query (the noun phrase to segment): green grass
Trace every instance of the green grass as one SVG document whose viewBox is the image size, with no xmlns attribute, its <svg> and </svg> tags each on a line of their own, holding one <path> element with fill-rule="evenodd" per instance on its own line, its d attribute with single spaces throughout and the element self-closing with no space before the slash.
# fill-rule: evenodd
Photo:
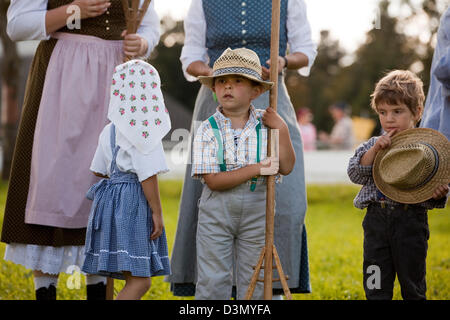
<svg viewBox="0 0 450 320">
<path fill-rule="evenodd" d="M 307 189 L 308 197 L 308 208 L 306 219 L 310 265 L 312 294 L 295 294 L 293 299 L 365 299 L 362 283 L 362 253 L 363 235 L 361 223 L 365 212 L 353 207 L 352 202 L 360 187 L 349 185 L 309 185 Z M 427 261 L 427 299 L 450 300 L 450 229 L 449 208 L 441 210 L 433 210 L 429 212 L 430 239 Z M 0 242 L 0 299 L 34 299 L 34 286 L 31 271 L 3 260 L 5 244 Z M 170 253 L 173 244 L 177 221 L 178 208 L 182 185 L 182 181 L 160 181 L 160 188 L 166 229 Z M 81 276 L 81 289 L 70 289 L 66 285 L 70 275 L 62 274 L 59 280 L 58 299 L 85 300 L 84 277 Z M 163 281 L 163 277 L 155 277 L 151 288 L 143 298 L 162 300 L 183 299 L 172 295 L 169 289 L 169 284 Z M 0 183 L 0 224 L 2 223 L 7 187 L 6 183 Z M 399 284 L 395 282 L 394 299 L 401 299 Z M 115 280 L 115 289 L 118 293 L 123 286 L 124 282 Z"/>
</svg>

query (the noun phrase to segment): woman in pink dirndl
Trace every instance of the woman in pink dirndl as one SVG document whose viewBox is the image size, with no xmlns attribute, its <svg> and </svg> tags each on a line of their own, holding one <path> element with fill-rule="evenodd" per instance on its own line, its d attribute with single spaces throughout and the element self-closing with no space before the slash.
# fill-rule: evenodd
<svg viewBox="0 0 450 320">
<path fill-rule="evenodd" d="M 89 170 L 100 132 L 107 122 L 110 83 L 115 66 L 123 62 L 124 55 L 132 57 L 147 57 L 159 40 L 159 19 L 151 3 L 136 34 L 125 35 L 126 24 L 121 0 L 12 0 L 8 12 L 8 34 L 14 41 L 27 40 L 42 40 L 37 49 L 29 75 L 11 172 L 1 240 L 7 243 L 5 259 L 33 270 L 37 299 L 56 299 L 56 286 L 59 272 L 71 273 L 82 265 L 84 258 L 84 243 L 90 205 L 85 195 L 90 186 L 98 180 Z M 105 278 L 90 275 L 87 279 L 87 299 L 105 299 Z M 78 11 L 81 17 L 79 29 L 73 19 Z"/>
</svg>

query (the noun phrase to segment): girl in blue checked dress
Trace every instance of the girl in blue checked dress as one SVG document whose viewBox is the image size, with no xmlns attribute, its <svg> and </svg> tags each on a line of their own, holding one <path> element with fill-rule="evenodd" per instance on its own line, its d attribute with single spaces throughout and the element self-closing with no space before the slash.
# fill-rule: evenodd
<svg viewBox="0 0 450 320">
<path fill-rule="evenodd" d="M 151 283 L 150 277 L 170 274 L 168 251 L 158 187 L 157 174 L 168 171 L 161 140 L 170 129 L 170 119 L 163 102 L 158 73 L 152 66 L 142 61 L 133 60 L 116 67 L 111 88 L 111 100 L 107 117 L 112 121 L 101 132 L 97 148 L 90 169 L 97 175 L 105 177 L 89 189 L 87 197 L 93 200 L 87 230 L 85 248 L 85 260 L 82 270 L 89 274 L 96 274 L 126 280 L 126 284 L 116 299 L 139 299 L 149 290 Z"/>
</svg>

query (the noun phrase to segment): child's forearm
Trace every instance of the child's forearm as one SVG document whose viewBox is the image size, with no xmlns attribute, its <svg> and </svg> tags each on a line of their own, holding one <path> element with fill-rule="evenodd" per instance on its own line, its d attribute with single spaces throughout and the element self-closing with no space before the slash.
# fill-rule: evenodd
<svg viewBox="0 0 450 320">
<path fill-rule="evenodd" d="M 295 164 L 296 158 L 295 153 L 287 126 L 279 130 L 279 173 L 283 175 L 288 175 L 293 169 Z"/>
<path fill-rule="evenodd" d="M 239 185 L 251 179 L 251 178 L 260 174 L 261 164 L 252 164 L 235 170 L 217 173 L 209 174 L 204 175 L 204 179 L 209 188 L 214 191 L 221 191 L 230 189 Z"/>
<path fill-rule="evenodd" d="M 162 212 L 161 202 L 160 199 L 158 183 L 157 179 L 157 175 L 155 175 L 141 182 L 144 194 L 152 210 L 153 215 L 154 214 L 161 214 Z"/>
<path fill-rule="evenodd" d="M 374 147 L 372 147 L 361 157 L 360 161 L 360 165 L 365 166 L 371 166 L 373 163 L 376 156 L 377 152 Z"/>
</svg>

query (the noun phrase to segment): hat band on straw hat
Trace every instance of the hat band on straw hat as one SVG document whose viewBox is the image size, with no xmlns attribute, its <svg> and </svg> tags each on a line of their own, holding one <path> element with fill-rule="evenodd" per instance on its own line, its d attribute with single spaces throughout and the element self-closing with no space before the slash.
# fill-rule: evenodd
<svg viewBox="0 0 450 320">
<path fill-rule="evenodd" d="M 438 186 L 448 184 L 450 177 L 450 141 L 442 134 L 435 130 L 427 128 L 411 128 L 394 135 L 391 141 L 391 147 L 378 152 L 375 158 L 372 170 L 373 178 L 376 186 L 385 196 L 397 202 L 407 204 L 414 204 L 423 202 L 429 200 Z"/>
<path fill-rule="evenodd" d="M 421 183 L 414 188 L 419 188 L 423 186 L 427 183 L 433 178 L 437 171 L 439 167 L 439 155 L 436 149 L 431 145 L 427 143 L 421 142 L 419 143 L 422 144 L 426 146 L 433 152 L 434 158 L 434 164 L 435 164 L 433 169 L 426 179 Z"/>
<path fill-rule="evenodd" d="M 254 77 L 261 81 L 262 81 L 261 75 L 256 71 L 248 68 L 240 67 L 229 67 L 225 68 L 219 69 L 213 72 L 213 76 L 219 76 L 225 74 L 246 74 Z"/>
</svg>

